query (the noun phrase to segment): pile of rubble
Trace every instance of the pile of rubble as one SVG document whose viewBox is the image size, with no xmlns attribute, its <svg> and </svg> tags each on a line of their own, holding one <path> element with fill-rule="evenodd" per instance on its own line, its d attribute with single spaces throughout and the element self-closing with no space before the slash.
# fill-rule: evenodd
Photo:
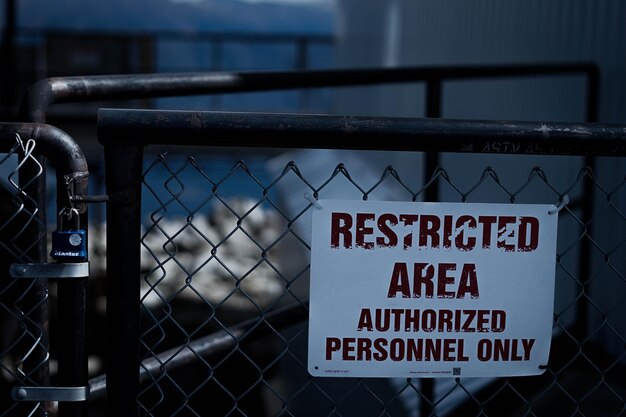
<svg viewBox="0 0 626 417">
<path fill-rule="evenodd" d="M 208 303 L 214 307 L 226 307 L 244 310 L 254 309 L 268 305 L 283 293 L 286 281 L 280 276 L 281 266 L 279 250 L 274 246 L 286 227 L 275 211 L 268 210 L 248 199 L 236 199 L 214 206 L 209 215 L 197 213 L 187 218 L 163 216 L 152 223 L 142 237 L 142 303 L 149 308 L 156 308 L 175 299 L 196 302 Z"/>
</svg>

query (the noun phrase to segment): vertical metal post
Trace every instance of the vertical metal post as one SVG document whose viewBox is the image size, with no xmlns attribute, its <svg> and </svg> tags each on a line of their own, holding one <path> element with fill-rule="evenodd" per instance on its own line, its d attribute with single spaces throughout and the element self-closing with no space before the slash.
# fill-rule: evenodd
<svg viewBox="0 0 626 417">
<path fill-rule="evenodd" d="M 211 70 L 216 72 L 223 70 L 224 63 L 223 48 L 223 39 L 219 37 L 215 37 L 212 42 L 211 57 Z M 211 109 L 216 110 L 220 110 L 222 103 L 221 96 L 217 95 L 211 95 Z"/>
<path fill-rule="evenodd" d="M 426 118 L 441 118 L 441 79 L 431 79 L 426 82 Z M 434 379 L 421 379 L 420 388 L 422 396 L 419 402 L 420 406 L 419 415 L 421 417 L 429 416 L 433 413 L 434 409 L 433 405 L 434 401 Z M 439 152 L 426 152 L 425 157 L 424 172 L 423 170 L 424 181 L 428 181 L 439 164 Z M 424 201 L 431 202 L 439 201 L 439 184 L 435 181 L 425 190 Z"/>
<path fill-rule="evenodd" d="M 86 341 L 87 337 L 87 311 L 88 277 L 65 279 L 58 281 L 58 313 L 59 323 L 58 327 L 59 339 L 62 345 L 58 350 L 58 357 L 59 371 L 58 377 L 60 386 L 74 386 L 79 387 L 88 385 L 88 362 Z M 59 415 L 63 417 L 86 417 L 88 412 L 87 402 L 60 402 L 59 407 Z M 63 177 L 57 176 L 57 211 L 61 208 L 70 207 L 66 185 Z M 88 216 L 86 204 L 79 204 L 77 208 L 80 213 L 80 227 L 86 231 L 88 237 Z M 75 179 L 72 186 L 79 196 L 87 189 L 87 177 Z"/>
<path fill-rule="evenodd" d="M 5 18 L 0 59 L 0 91 L 0 109 L 5 109 L 6 115 L 0 112 L 0 116 L 8 119 L 11 114 L 11 109 L 17 104 L 16 95 L 16 80 L 17 82 L 15 62 L 16 11 L 15 0 L 5 0 Z"/>
<path fill-rule="evenodd" d="M 35 384 L 43 385 L 49 385 L 49 371 L 47 359 L 49 349 L 48 326 L 48 284 L 47 279 L 40 279 L 37 285 L 32 286 L 24 301 L 32 310 L 24 324 L 30 333 L 38 337 L 39 341 L 28 355 L 23 365 L 23 370 Z M 37 202 L 37 221 L 31 222 L 29 229 L 23 236 L 20 243 L 20 247 L 30 247 L 37 242 L 19 261 L 28 262 L 44 262 L 46 258 L 46 249 L 45 228 L 40 226 L 46 222 L 45 211 L 46 198 L 45 181 L 45 174 L 40 179 L 30 182 L 39 175 L 39 166 L 35 163 L 26 160 L 19 173 L 19 183 L 22 190 Z M 1 88 L 0 107 L 7 112 L 4 117 L 12 117 L 11 110 L 16 103 L 15 87 L 17 80 L 15 65 L 16 5 L 14 0 L 5 0 L 5 21 L 0 58 L 0 84 Z M 39 407 L 36 415 L 46 415 L 45 407 Z M 37 157 L 38 162 L 42 165 L 45 173 L 45 161 L 43 157 Z"/>
<path fill-rule="evenodd" d="M 23 261 L 42 263 L 47 262 L 47 195 L 46 191 L 47 161 L 43 156 L 35 156 L 37 163 L 28 160 L 19 171 L 19 183 L 22 190 L 37 202 L 38 210 L 36 215 L 37 221 L 32 222 L 25 236 L 29 245 L 35 244 Z M 49 284 L 47 279 L 40 278 L 37 285 L 33 286 L 27 297 L 29 305 L 36 306 L 30 315 L 31 319 L 28 326 L 33 328 L 34 334 L 40 334 L 40 341 L 37 347 L 30 354 L 25 364 L 26 369 L 37 369 L 33 379 L 35 383 L 44 386 L 50 386 L 49 353 L 50 349 L 49 340 L 49 309 L 48 290 Z M 21 114 L 31 122 L 46 123 L 44 112 L 31 118 L 30 113 L 26 112 Z M 38 410 L 39 416 L 46 416 L 47 412 L 51 412 L 55 409 L 49 402 Z M 25 140 L 30 138 L 21 138 Z"/>
<path fill-rule="evenodd" d="M 59 349 L 58 356 L 59 369 L 58 382 L 62 386 L 74 386 L 79 387 L 88 385 L 88 378 L 86 338 L 87 286 L 88 277 L 61 280 L 58 284 L 58 312 L 60 321 L 58 335 L 63 344 L 63 348 Z M 88 410 L 86 402 L 60 402 L 59 407 L 59 415 L 65 417 L 76 417 L 87 416 Z"/>
<path fill-rule="evenodd" d="M 140 342 L 140 261 L 141 181 L 143 157 L 143 146 L 135 144 L 112 143 L 105 145 L 106 188 L 110 199 L 107 209 L 107 347 L 106 355 L 107 373 L 107 416 L 113 417 L 138 415 L 137 397 L 139 392 Z"/>
<path fill-rule="evenodd" d="M 306 38 L 300 38 L 296 40 L 296 50 L 295 65 L 295 69 L 300 70 L 305 70 L 308 66 L 308 47 L 309 43 Z M 309 109 L 310 103 L 310 91 L 305 89 L 306 90 L 300 90 L 299 95 L 299 100 L 298 107 L 300 112 L 303 112 Z"/>
<path fill-rule="evenodd" d="M 581 281 L 580 290 L 584 294 L 588 293 L 590 286 L 589 280 L 592 272 L 591 251 L 591 242 L 592 226 L 589 222 L 593 219 L 594 191 L 593 178 L 585 178 L 583 186 L 583 198 L 581 219 L 585 226 L 586 235 L 581 242 L 580 247 L 580 254 L 578 262 L 579 277 Z M 597 68 L 587 73 L 586 112 L 586 122 L 598 122 L 599 90 L 600 76 Z M 588 332 L 589 314 L 589 305 L 587 297 L 582 296 L 577 302 L 576 311 L 576 322 L 573 331 L 574 336 L 581 340 L 585 338 Z M 585 156 L 584 160 L 585 166 L 595 174 L 595 158 L 592 156 Z"/>
<path fill-rule="evenodd" d="M 441 102 L 442 84 L 440 79 L 431 79 L 426 82 L 426 118 L 441 118 Z M 439 152 L 426 152 L 425 159 L 424 180 L 427 181 L 435 170 L 439 165 Z M 439 187 L 436 181 L 425 190 L 425 201 L 437 201 L 439 197 Z"/>
<path fill-rule="evenodd" d="M 33 285 L 26 296 L 24 302 L 32 309 L 24 323 L 30 333 L 39 338 L 38 342 L 28 355 L 23 365 L 23 370 L 26 375 L 30 375 L 30 379 L 35 385 L 46 386 L 50 385 L 49 362 L 49 314 L 48 291 L 48 280 L 44 278 L 39 278 L 37 285 Z M 23 247 L 32 247 L 20 261 L 43 263 L 47 261 L 46 216 L 46 183 L 45 179 L 46 161 L 44 157 L 36 156 L 37 160 L 42 167 L 41 175 L 39 166 L 34 162 L 26 160 L 19 173 L 19 180 L 20 188 L 29 196 L 37 202 L 37 210 L 36 221 L 31 222 L 19 245 Z M 46 416 L 48 411 L 52 411 L 53 407 L 48 402 L 37 409 L 37 416 Z M 39 175 L 38 179 L 32 180 Z"/>
</svg>

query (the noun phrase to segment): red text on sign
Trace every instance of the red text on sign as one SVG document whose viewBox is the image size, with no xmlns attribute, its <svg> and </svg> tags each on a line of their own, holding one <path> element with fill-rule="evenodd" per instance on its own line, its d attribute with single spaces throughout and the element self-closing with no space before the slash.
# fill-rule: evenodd
<svg viewBox="0 0 626 417">
<path fill-rule="evenodd" d="M 536 217 L 526 216 L 479 216 L 465 215 L 403 214 L 384 213 L 378 215 L 374 213 L 358 213 L 332 212 L 331 220 L 330 246 L 337 249 L 342 248 L 350 249 L 354 247 L 365 249 L 395 247 L 401 244 L 405 250 L 416 248 L 457 249 L 463 251 L 470 251 L 477 248 L 490 249 L 495 248 L 505 251 L 531 252 L 537 249 L 539 236 L 539 222 Z"/>
<path fill-rule="evenodd" d="M 471 263 L 463 264 L 459 269 L 455 263 L 440 263 L 436 265 L 425 263 L 414 263 L 411 269 L 405 262 L 396 262 L 393 267 L 387 297 L 392 298 L 399 296 L 406 298 L 454 298 L 461 299 L 467 296 L 474 298 L 479 298 L 479 290 L 475 264 Z"/>
</svg>

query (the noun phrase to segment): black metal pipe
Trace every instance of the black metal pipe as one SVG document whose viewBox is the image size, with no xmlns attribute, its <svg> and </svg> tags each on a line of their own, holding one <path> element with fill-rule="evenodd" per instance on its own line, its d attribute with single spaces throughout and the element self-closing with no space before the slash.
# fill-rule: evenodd
<svg viewBox="0 0 626 417">
<path fill-rule="evenodd" d="M 441 80 L 440 80 L 426 82 L 426 117 L 433 119 L 441 118 L 441 97 L 442 89 Z M 424 182 L 428 181 L 439 165 L 439 152 L 430 151 L 432 152 L 426 152 L 424 159 Z M 435 181 L 426 188 L 424 195 L 424 201 L 437 201 L 439 198 L 439 182 Z"/>
<path fill-rule="evenodd" d="M 626 154 L 626 127 L 622 125 L 610 125 L 585 123 L 523 122 L 427 119 L 255 113 L 236 113 L 111 109 L 101 109 L 98 114 L 99 139 L 104 145 L 116 139 L 129 143 L 213 146 L 307 148 L 420 151 L 520 154 L 579 155 L 596 155 L 617 156 Z"/>
<path fill-rule="evenodd" d="M 440 80 L 426 82 L 426 118 L 441 118 L 442 106 L 442 84 Z M 425 161 L 423 173 L 425 183 L 428 181 L 436 169 L 439 165 L 439 153 L 432 151 L 425 154 Z M 425 191 L 424 199 L 431 202 L 438 201 L 439 195 L 439 185 L 438 181 L 434 181 Z"/>
<path fill-rule="evenodd" d="M 440 79 L 428 81 L 426 84 L 426 118 L 441 118 L 442 104 L 442 83 Z M 428 378 L 422 378 L 420 381 L 420 391 L 418 400 L 419 408 L 419 416 L 429 416 L 434 410 L 435 394 L 434 379 Z M 431 151 L 425 153 L 424 158 L 424 170 L 423 168 L 424 183 L 427 183 L 439 165 L 440 156 L 438 152 Z M 436 202 L 439 198 L 439 181 L 434 181 L 425 189 L 424 196 L 424 201 L 431 202 Z"/>
<path fill-rule="evenodd" d="M 71 136 L 54 126 L 38 123 L 0 123 L 0 144 L 2 151 L 8 152 L 15 143 L 16 134 L 19 134 L 22 140 L 34 139 L 36 143 L 35 154 L 44 156 L 48 160 L 54 163 L 56 169 L 57 181 L 64 185 L 66 176 L 73 181 L 76 195 L 87 195 L 88 166 L 85 157 L 81 149 Z M 69 199 L 66 194 L 61 203 L 69 205 Z M 77 207 L 81 213 L 84 211 L 85 205 L 78 205 Z"/>
<path fill-rule="evenodd" d="M 36 142 L 35 154 L 54 163 L 57 179 L 57 206 L 62 207 L 69 207 L 70 199 L 65 187 L 67 181 L 71 182 L 74 196 L 83 196 L 87 194 L 88 178 L 89 174 L 86 160 L 81 148 L 77 144 L 67 133 L 53 126 L 37 123 L 0 123 L 0 150 L 8 152 L 15 143 L 16 133 L 24 142 L 33 138 Z M 30 262 L 45 262 L 47 257 L 46 248 L 46 240 L 42 238 L 43 244 L 43 252 L 41 247 L 35 248 L 36 251 L 42 252 L 28 258 Z M 80 197 L 72 203 L 81 215 L 81 222 L 86 228 L 86 204 L 80 201 Z M 33 176 L 23 172 L 24 166 L 20 170 L 20 182 L 31 180 L 38 168 L 32 168 Z M 45 236 L 45 229 L 46 219 L 44 218 L 39 226 L 43 226 L 35 232 L 35 236 Z M 45 204 L 45 188 L 44 186 L 42 200 L 37 199 L 38 193 L 34 195 L 24 190 L 40 204 Z M 37 207 L 41 211 L 45 211 L 43 207 Z M 39 182 L 33 185 L 40 186 Z"/>
<path fill-rule="evenodd" d="M 159 378 L 163 373 L 173 371 L 185 365 L 191 364 L 198 360 L 198 356 L 209 359 L 224 352 L 228 349 L 237 346 L 251 329 L 255 328 L 255 338 L 270 333 L 272 329 L 282 329 L 308 319 L 308 310 L 306 306 L 298 303 L 294 304 L 276 309 L 267 314 L 264 318 L 271 326 L 258 326 L 259 320 L 255 318 L 239 324 L 192 341 L 188 344 L 186 350 L 179 346 L 163 352 L 147 359 L 142 362 L 138 381 L 142 383 L 152 378 Z M 96 400 L 104 397 L 107 384 L 107 375 L 102 375 L 89 380 L 90 391 L 90 400 Z"/>
<path fill-rule="evenodd" d="M 573 335 L 581 341 L 585 339 L 588 333 L 589 317 L 589 304 L 588 299 L 590 288 L 589 282 L 592 272 L 592 247 L 591 243 L 593 227 L 591 223 L 594 215 L 594 199 L 595 191 L 594 180 L 590 177 L 585 177 L 583 184 L 583 191 L 582 210 L 580 216 L 585 231 L 585 235 L 580 244 L 578 261 L 579 281 L 579 291 L 582 293 L 577 302 L 576 309 L 576 321 L 572 331 Z M 599 111 L 599 100 L 600 74 L 598 69 L 588 72 L 586 91 L 586 106 L 585 113 L 587 122 L 597 122 Z M 595 174 L 596 161 L 593 156 L 589 155 L 584 158 L 584 163 L 590 173 Z"/>
<path fill-rule="evenodd" d="M 106 228 L 107 250 L 106 258 L 107 272 L 106 296 L 107 310 L 106 339 L 107 391 L 107 416 L 136 416 L 139 412 L 137 400 L 139 388 L 140 342 L 140 268 L 141 186 L 143 154 L 143 146 L 135 143 L 111 143 L 105 145 L 105 159 L 106 187 L 108 195 L 122 195 L 126 198 L 112 198 L 107 205 L 107 223 Z"/>
<path fill-rule="evenodd" d="M 7 118 L 6 120 L 14 116 L 11 111 L 16 103 L 17 95 L 16 97 L 17 71 L 15 65 L 15 54 L 16 16 L 16 4 L 15 0 L 5 0 L 4 21 L 2 37 L 2 43 L 0 49 L 0 86 L 2 87 L 0 93 L 0 111 L 0 116 Z"/>
<path fill-rule="evenodd" d="M 21 189 L 38 202 L 38 210 L 36 214 L 36 221 L 31 224 L 25 234 L 25 239 L 37 243 L 28 253 L 29 261 L 44 263 L 47 259 L 47 239 L 41 239 L 40 236 L 46 236 L 46 229 L 40 225 L 45 225 L 47 221 L 46 192 L 47 176 L 46 159 L 38 154 L 35 158 L 36 162 L 26 160 L 20 171 L 19 182 Z M 38 323 L 41 328 L 41 342 L 32 354 L 35 366 L 39 367 L 38 382 L 43 386 L 49 385 L 49 318 L 48 285 L 47 279 L 40 279 L 39 284 L 29 293 L 27 303 L 36 306 L 32 313 L 32 319 L 34 323 Z M 15 71 L 14 50 L 4 63 L 8 68 L 9 73 L 6 77 L 9 95 L 13 94 L 17 79 Z M 38 118 L 24 117 L 24 113 L 20 113 L 21 119 L 34 123 L 46 123 L 45 114 Z M 45 404 L 45 408 L 49 411 L 54 410 L 49 404 Z M 31 181 L 32 177 L 37 179 Z"/>
<path fill-rule="evenodd" d="M 69 197 L 65 184 L 69 180 L 73 186 L 72 191 L 77 195 L 84 195 L 87 191 L 88 168 L 83 152 L 71 137 L 61 130 L 49 125 L 30 123 L 0 123 L 0 148 L 4 151 L 8 151 L 15 145 L 15 138 L 18 133 L 22 140 L 34 139 L 37 143 L 34 152 L 54 162 L 57 174 L 57 207 L 69 207 Z M 62 324 L 59 328 L 59 339 L 64 344 L 59 353 L 59 383 L 68 386 L 85 386 L 87 381 L 86 323 L 87 277 L 67 282 L 59 282 L 59 320 Z M 33 330 L 33 334 L 40 334 L 41 340 L 37 347 L 29 356 L 29 361 L 36 365 L 39 373 L 34 380 L 41 385 L 49 385 L 48 367 L 40 365 L 47 362 L 49 352 L 48 339 L 48 322 L 47 279 L 40 279 L 37 292 L 30 295 L 37 308 L 33 310 L 34 317 L 30 317 L 33 323 L 38 323 L 42 328 Z M 28 257 L 30 261 L 42 262 L 46 260 L 45 218 L 43 223 L 33 222 L 32 232 L 42 243 L 33 247 L 34 254 Z M 60 409 L 64 416 L 86 416 L 86 405 L 81 403 L 71 404 L 60 403 Z M 86 206 L 82 204 L 75 204 L 78 210 L 85 228 L 87 219 Z M 20 181 L 30 179 L 29 172 L 25 175 L 22 168 L 20 172 Z M 46 199 L 36 201 L 41 205 Z"/>
<path fill-rule="evenodd" d="M 58 297 L 58 315 L 59 319 L 58 332 L 58 338 L 62 345 L 58 350 L 58 385 L 63 386 L 88 386 L 88 359 L 86 342 L 87 322 L 88 276 L 79 278 L 60 280 L 57 287 Z M 88 415 L 88 408 L 86 402 L 59 402 L 59 415 L 65 417 L 83 417 Z"/>
<path fill-rule="evenodd" d="M 509 77 L 578 73 L 587 74 L 598 69 L 593 63 L 574 63 L 570 64 L 534 64 L 522 65 L 409 67 L 401 68 L 291 71 L 190 73 L 146 74 L 50 78 L 39 81 L 29 89 L 22 104 L 22 114 L 30 120 L 38 122 L 43 122 L 50 105 L 54 103 L 95 101 L 117 99 L 133 99 L 193 95 L 202 95 L 238 92 L 377 84 L 414 82 L 434 80 Z"/>
</svg>

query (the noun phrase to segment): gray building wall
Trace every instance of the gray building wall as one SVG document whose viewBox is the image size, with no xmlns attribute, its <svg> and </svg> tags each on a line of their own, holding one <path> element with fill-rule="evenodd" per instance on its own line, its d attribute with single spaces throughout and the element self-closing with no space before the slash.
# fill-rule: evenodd
<svg viewBox="0 0 626 417">
<path fill-rule="evenodd" d="M 557 62 L 591 61 L 600 65 L 602 76 L 600 122 L 617 123 L 626 120 L 624 109 L 626 105 L 626 24 L 626 2 L 619 0 L 508 0 L 437 0 L 337 0 L 337 62 L 339 66 L 382 66 L 480 64 L 515 64 Z M 546 116 L 559 120 L 570 120 L 574 116 L 580 116 L 580 92 L 573 90 L 568 96 L 559 94 L 577 84 L 576 77 L 568 77 L 556 83 L 551 80 L 485 82 L 446 86 L 444 112 L 445 117 L 479 117 L 529 119 Z M 338 94 L 337 106 L 349 112 L 377 110 L 377 114 L 416 115 L 422 107 L 415 90 L 399 87 L 393 89 L 392 99 L 364 102 L 347 94 Z M 561 98 L 556 109 L 549 97 Z M 482 94 L 470 94 L 472 87 Z M 548 101 L 536 100 L 537 95 Z"/>
<path fill-rule="evenodd" d="M 619 0 L 389 0 L 337 0 L 337 64 L 343 67 L 377 67 L 485 64 L 524 64 L 562 62 L 594 62 L 599 66 L 601 75 L 599 121 L 605 123 L 626 123 L 626 2 Z M 591 278 L 589 290 L 582 295 L 591 300 L 588 327 L 591 340 L 602 345 L 610 352 L 621 356 L 626 325 L 623 319 L 626 315 L 626 260 L 624 244 L 626 196 L 619 192 L 626 170 L 625 158 L 597 158 L 594 178 L 598 183 L 595 188 Z M 443 89 L 443 117 L 467 119 L 582 121 L 585 116 L 585 78 L 581 76 L 547 76 L 475 81 L 445 82 Z M 459 189 L 467 191 L 478 182 L 485 167 L 492 167 L 505 187 L 512 192 L 525 184 L 534 166 L 541 167 L 555 190 L 568 190 L 571 200 L 580 201 L 588 198 L 577 179 L 584 162 L 580 157 L 555 157 L 446 154 L 441 156 L 441 164 Z M 412 85 L 342 89 L 336 92 L 336 112 L 342 114 L 424 117 L 424 86 L 419 84 Z M 558 268 L 555 312 L 562 314 L 560 324 L 571 324 L 575 311 L 572 301 L 580 290 L 575 280 L 584 278 L 578 268 L 578 252 L 566 252 L 562 258 L 564 268 Z M 424 181 L 422 174 L 423 158 L 421 154 L 363 154 L 374 165 L 382 165 L 382 157 L 403 172 L 412 172 L 407 178 L 417 190 Z M 559 196 L 541 181 L 536 181 L 519 194 L 518 202 L 539 203 L 555 202 Z M 558 249 L 562 251 L 580 240 L 582 228 L 573 216 L 561 216 Z M 506 202 L 511 198 L 489 177 L 467 201 Z M 459 193 L 444 183 L 439 194 L 442 201 L 460 201 Z M 572 209 L 574 216 L 580 216 L 580 210 Z"/>
</svg>

